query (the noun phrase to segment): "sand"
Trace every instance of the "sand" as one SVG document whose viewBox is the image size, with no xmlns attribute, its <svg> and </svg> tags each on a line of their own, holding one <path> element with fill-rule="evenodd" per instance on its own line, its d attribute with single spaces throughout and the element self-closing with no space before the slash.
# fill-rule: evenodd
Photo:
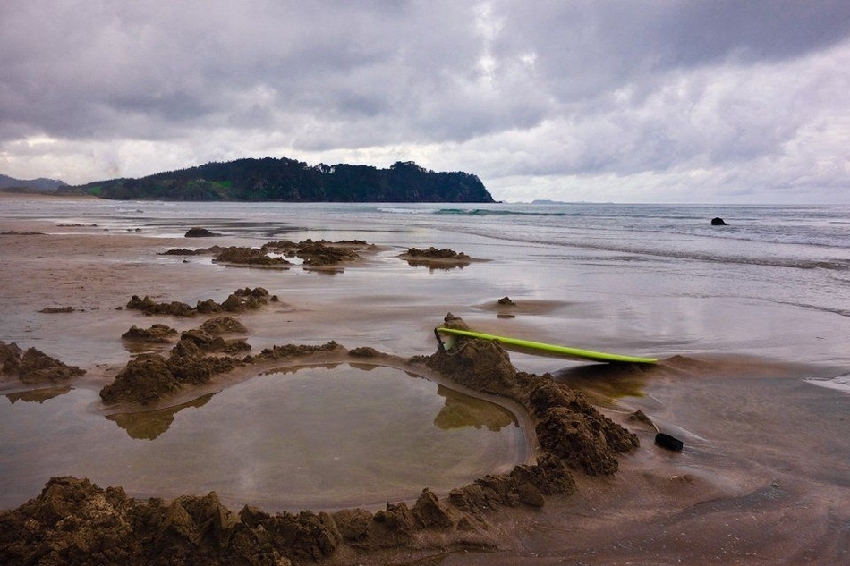
<svg viewBox="0 0 850 566">
<path fill-rule="evenodd" d="M 577 473 L 578 493 L 548 496 L 543 507 L 503 507 L 487 516 L 489 535 L 498 543 L 483 552 L 470 552 L 448 540 L 414 552 L 401 546 L 357 557 L 358 562 L 405 563 L 414 558 L 432 564 L 837 564 L 850 562 L 850 486 L 834 470 L 846 469 L 850 428 L 840 406 L 823 413 L 821 423 L 793 423 L 794 418 L 806 418 L 775 401 L 775 419 L 747 431 L 747 403 L 761 404 L 757 418 L 764 420 L 764 396 L 746 400 L 747 386 L 740 378 L 778 380 L 814 403 L 824 403 L 819 388 L 794 383 L 822 369 L 744 357 L 668 358 L 652 369 L 579 367 L 567 364 L 555 379 L 585 391 L 602 412 L 637 435 L 642 447 L 619 457 L 619 469 L 613 477 L 593 478 Z M 291 294 L 267 284 L 270 276 L 250 269 L 217 267 L 200 260 L 163 259 L 157 252 L 186 245 L 185 239 L 163 240 L 136 234 L 92 233 L 91 227 L 58 227 L 50 222 L 4 219 L 0 223 L 0 312 L 5 319 L 0 340 L 38 349 L 87 371 L 74 386 L 98 388 L 110 382 L 131 356 L 117 338 L 139 320 L 139 314 L 122 308 L 133 294 L 146 294 L 158 300 L 195 301 L 210 297 L 222 299 L 234 289 L 262 284 L 282 296 L 279 306 L 250 315 L 247 323 L 255 349 L 291 342 L 319 343 L 341 337 L 349 345 L 387 349 L 370 334 L 358 334 L 365 310 L 345 294 L 309 295 L 310 280 L 298 280 Z M 392 309 L 369 309 L 369 323 L 406 337 L 389 344 L 402 357 L 432 354 L 435 345 L 429 331 L 443 320 L 444 307 L 403 303 Z M 655 430 L 628 417 L 636 409 L 644 410 L 656 424 L 686 441 L 684 453 L 670 453 L 653 445 Z M 712 417 L 724 422 L 717 439 L 705 439 L 692 432 Z M 728 414 L 701 415 L 694 395 L 704 395 L 709 407 L 728 407 Z M 3 392 L 13 394 L 29 387 L 4 379 Z M 811 470 L 812 453 L 827 463 L 823 475 Z M 180 332 L 195 325 L 195 321 L 171 321 Z M 331 556 L 328 563 L 345 563 L 352 555 Z M 534 311 L 557 306 L 542 301 L 528 308 Z M 38 313 L 42 308 L 67 308 L 72 312 Z M 470 304 L 504 313 L 508 309 Z M 813 433 L 811 426 L 828 428 Z"/>
</svg>

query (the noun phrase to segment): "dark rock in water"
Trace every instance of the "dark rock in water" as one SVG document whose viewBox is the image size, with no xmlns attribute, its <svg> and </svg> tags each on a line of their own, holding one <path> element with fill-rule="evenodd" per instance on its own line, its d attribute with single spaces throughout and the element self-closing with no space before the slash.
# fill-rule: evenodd
<svg viewBox="0 0 850 566">
<path fill-rule="evenodd" d="M 655 438 L 655 443 L 663 448 L 673 451 L 678 452 L 682 451 L 684 446 L 683 442 L 679 440 L 672 436 L 662 433 L 658 433 Z"/>
<path fill-rule="evenodd" d="M 221 234 L 213 232 L 207 229 L 200 227 L 193 227 L 185 233 L 184 237 L 213 237 L 220 236 Z"/>
<path fill-rule="evenodd" d="M 721 218 L 719 217 L 712 218 L 711 225 L 727 225 L 725 221 Z"/>
</svg>

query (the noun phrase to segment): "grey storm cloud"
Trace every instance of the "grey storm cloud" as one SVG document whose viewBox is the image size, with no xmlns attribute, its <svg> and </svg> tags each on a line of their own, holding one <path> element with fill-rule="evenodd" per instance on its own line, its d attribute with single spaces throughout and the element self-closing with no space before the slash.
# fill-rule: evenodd
<svg viewBox="0 0 850 566">
<path fill-rule="evenodd" d="M 634 187 L 620 199 L 687 198 L 685 182 L 717 187 L 717 196 L 741 194 L 743 184 L 780 190 L 847 187 L 849 166 L 841 150 L 850 129 L 845 103 L 850 57 L 850 3 L 835 1 L 508 1 L 409 1 L 327 2 L 252 0 L 233 2 L 6 0 L 0 6 L 0 166 L 6 174 L 56 175 L 81 182 L 114 172 L 135 175 L 243 155 L 285 155 L 309 161 L 414 158 L 433 168 L 477 172 L 499 198 L 523 198 L 529 190 L 547 198 L 585 197 L 578 185 L 599 188 L 613 178 Z M 676 192 L 658 192 L 663 185 Z"/>
</svg>

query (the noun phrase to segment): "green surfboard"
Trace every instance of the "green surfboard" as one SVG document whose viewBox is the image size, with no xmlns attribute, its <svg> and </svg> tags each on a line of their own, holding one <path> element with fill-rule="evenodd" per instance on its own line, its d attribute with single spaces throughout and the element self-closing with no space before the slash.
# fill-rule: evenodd
<svg viewBox="0 0 850 566">
<path fill-rule="evenodd" d="M 651 358 L 635 357 L 596 351 L 580 349 L 557 345 L 530 341 L 484 333 L 454 329 L 442 327 L 437 327 L 436 332 L 471 337 L 487 340 L 497 341 L 504 344 L 554 354 L 576 358 L 604 362 L 614 362 L 648 364 L 657 364 L 657 359 Z"/>
</svg>

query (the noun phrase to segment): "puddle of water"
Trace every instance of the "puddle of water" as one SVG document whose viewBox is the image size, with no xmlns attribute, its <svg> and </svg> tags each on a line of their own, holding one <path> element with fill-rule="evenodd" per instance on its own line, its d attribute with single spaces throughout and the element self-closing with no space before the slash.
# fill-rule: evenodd
<svg viewBox="0 0 850 566">
<path fill-rule="evenodd" d="M 171 497 L 184 493 L 204 494 L 214 489 L 225 503 L 236 509 L 249 502 L 269 511 L 380 506 L 388 501 L 413 500 L 425 486 L 439 492 L 461 486 L 483 475 L 510 469 L 527 456 L 524 434 L 509 411 L 493 403 L 476 399 L 394 368 L 345 364 L 332 367 L 304 367 L 297 371 L 260 376 L 169 409 L 104 417 L 96 411 L 97 392 L 79 388 L 30 400 L 19 396 L 0 406 L 0 508 L 12 508 L 37 495 L 49 477 L 61 475 L 86 476 L 99 485 L 122 485 L 129 495 Z"/>
</svg>

